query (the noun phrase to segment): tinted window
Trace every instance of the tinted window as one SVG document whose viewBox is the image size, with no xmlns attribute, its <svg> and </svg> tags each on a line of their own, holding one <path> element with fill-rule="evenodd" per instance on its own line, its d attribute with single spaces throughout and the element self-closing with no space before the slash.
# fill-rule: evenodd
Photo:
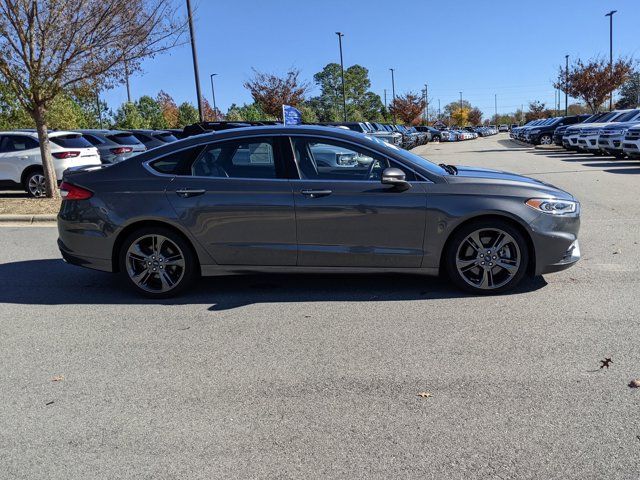
<svg viewBox="0 0 640 480">
<path fill-rule="evenodd" d="M 390 166 L 404 170 L 408 181 L 415 180 L 414 174 L 409 170 L 381 155 L 376 154 L 349 144 L 322 139 L 299 138 L 293 137 L 292 143 L 302 179 L 309 179 L 345 180 L 360 181 L 380 181 L 382 177 L 382 171 Z"/>
<path fill-rule="evenodd" d="M 91 144 L 95 146 L 100 145 L 104 143 L 104 141 L 100 139 L 100 138 L 93 135 L 87 134 L 83 134 L 84 138 L 91 143 Z"/>
<path fill-rule="evenodd" d="M 151 167 L 160 173 L 167 174 L 179 174 L 185 171 L 187 167 L 191 165 L 198 156 L 202 150 L 202 146 L 198 146 L 178 151 L 164 156 L 157 160 L 150 163 Z"/>
<path fill-rule="evenodd" d="M 65 148 L 89 148 L 94 146 L 89 142 L 80 134 L 69 134 L 67 135 L 56 136 L 50 138 L 50 141 L 59 146 Z"/>
<path fill-rule="evenodd" d="M 133 133 L 133 137 L 134 136 L 141 142 L 146 142 L 152 139 L 148 136 L 143 134 L 137 133 Z"/>
<path fill-rule="evenodd" d="M 28 150 L 40 147 L 39 144 L 33 137 L 8 135 L 4 137 L 4 141 L 0 145 L 0 151 L 5 152 L 12 152 Z"/>
<path fill-rule="evenodd" d="M 191 175 L 196 176 L 223 178 L 257 178 L 270 179 L 277 178 L 273 142 L 269 139 L 256 139 L 222 142 L 213 144 L 207 147 L 200 157 L 191 166 Z"/>
<path fill-rule="evenodd" d="M 162 141 L 167 143 L 174 142 L 178 140 L 172 133 L 159 133 L 154 135 L 157 138 Z"/>
<path fill-rule="evenodd" d="M 120 133 L 116 134 L 105 135 L 107 138 L 121 145 L 137 145 L 141 143 L 136 137 L 129 133 Z"/>
</svg>

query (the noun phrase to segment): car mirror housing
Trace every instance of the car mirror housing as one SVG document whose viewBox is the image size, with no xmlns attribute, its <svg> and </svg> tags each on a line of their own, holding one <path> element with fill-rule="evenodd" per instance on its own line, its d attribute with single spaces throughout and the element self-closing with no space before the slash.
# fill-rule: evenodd
<svg viewBox="0 0 640 480">
<path fill-rule="evenodd" d="M 405 189 L 410 187 L 409 183 L 406 180 L 406 176 L 404 172 L 400 169 L 396 168 L 387 168 L 383 171 L 382 176 L 381 183 L 386 185 L 390 185 L 401 188 Z"/>
</svg>

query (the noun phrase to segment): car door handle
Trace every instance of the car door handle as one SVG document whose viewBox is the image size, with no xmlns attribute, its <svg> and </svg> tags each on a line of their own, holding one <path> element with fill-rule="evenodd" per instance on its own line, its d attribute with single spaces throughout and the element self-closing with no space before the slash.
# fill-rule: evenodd
<svg viewBox="0 0 640 480">
<path fill-rule="evenodd" d="M 319 190 L 307 189 L 301 191 L 302 194 L 311 198 L 316 198 L 321 197 L 328 196 L 332 194 L 332 190 Z"/>
<path fill-rule="evenodd" d="M 205 189 L 194 189 L 184 188 L 186 189 L 182 189 L 176 190 L 176 194 L 181 197 L 183 198 L 187 198 L 201 195 L 207 192 L 206 191 Z"/>
</svg>

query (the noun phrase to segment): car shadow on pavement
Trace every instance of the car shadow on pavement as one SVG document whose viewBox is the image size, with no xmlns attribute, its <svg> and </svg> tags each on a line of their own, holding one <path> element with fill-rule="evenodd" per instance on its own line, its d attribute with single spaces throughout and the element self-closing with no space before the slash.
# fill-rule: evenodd
<svg viewBox="0 0 640 480">
<path fill-rule="evenodd" d="M 42 259 L 0 264 L 0 303 L 13 303 L 29 305 L 118 304 L 165 305 L 210 304 L 209 311 L 228 310 L 248 305 L 266 303 L 323 302 L 380 302 L 466 298 L 474 296 L 460 291 L 445 279 L 414 274 L 304 274 L 300 273 L 282 274 L 257 274 L 201 278 L 192 289 L 176 298 L 154 300 L 141 297 L 129 288 L 122 276 L 75 267 L 57 259 Z M 513 291 L 505 295 L 531 292 L 544 287 L 547 282 L 541 277 L 527 278 Z"/>
</svg>

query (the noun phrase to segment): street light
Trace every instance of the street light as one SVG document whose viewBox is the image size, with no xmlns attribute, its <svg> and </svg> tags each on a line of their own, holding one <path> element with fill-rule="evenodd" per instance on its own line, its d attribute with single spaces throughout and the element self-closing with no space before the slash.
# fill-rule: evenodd
<svg viewBox="0 0 640 480">
<path fill-rule="evenodd" d="M 498 124 L 498 120 L 497 103 L 497 94 L 494 94 L 494 101 L 496 124 Z"/>
<path fill-rule="evenodd" d="M 613 10 L 608 13 L 604 15 L 610 17 L 610 75 L 612 76 L 613 72 L 612 68 L 613 52 L 612 41 L 613 43 L 613 15 L 618 11 Z M 613 90 L 611 91 L 610 98 L 609 106 L 610 112 L 612 109 Z"/>
<path fill-rule="evenodd" d="M 347 122 L 346 103 L 346 93 L 344 75 L 343 53 L 342 48 L 342 38 L 344 34 L 340 32 L 335 32 L 338 37 L 339 41 L 340 58 L 341 70 L 342 88 L 343 100 L 343 113 L 344 121 Z"/>
<path fill-rule="evenodd" d="M 568 88 L 569 74 L 568 70 L 569 66 L 569 54 L 565 55 L 566 64 L 565 73 L 565 116 L 568 116 Z"/>
<path fill-rule="evenodd" d="M 428 86 L 425 82 L 424 86 L 425 104 L 425 114 L 424 112 L 425 118 L 425 122 L 427 125 L 429 120 L 428 105 Z"/>
<path fill-rule="evenodd" d="M 202 103 L 202 99 L 199 76 L 199 72 L 197 56 L 195 39 L 193 22 L 192 17 L 192 13 L 191 4 L 190 0 L 186 0 L 186 2 L 188 17 L 189 29 L 191 45 L 193 62 L 195 80 L 197 97 L 199 114 L 200 122 L 204 122 L 204 115 Z"/>
<path fill-rule="evenodd" d="M 395 112 L 395 97 L 396 99 L 395 92 L 395 86 L 394 73 L 394 69 L 390 68 L 392 80 L 392 105 L 394 108 L 394 112 Z M 394 125 L 396 122 L 396 118 L 395 113 L 393 115 Z"/>
<path fill-rule="evenodd" d="M 460 96 L 460 110 L 462 110 L 463 106 L 463 101 L 462 92 L 459 92 Z"/>
<path fill-rule="evenodd" d="M 216 73 L 214 73 L 210 75 L 211 84 L 212 92 L 213 107 L 215 118 L 216 121 L 217 119 L 217 109 L 216 104 L 215 93 L 213 77 L 219 75 Z"/>
</svg>

